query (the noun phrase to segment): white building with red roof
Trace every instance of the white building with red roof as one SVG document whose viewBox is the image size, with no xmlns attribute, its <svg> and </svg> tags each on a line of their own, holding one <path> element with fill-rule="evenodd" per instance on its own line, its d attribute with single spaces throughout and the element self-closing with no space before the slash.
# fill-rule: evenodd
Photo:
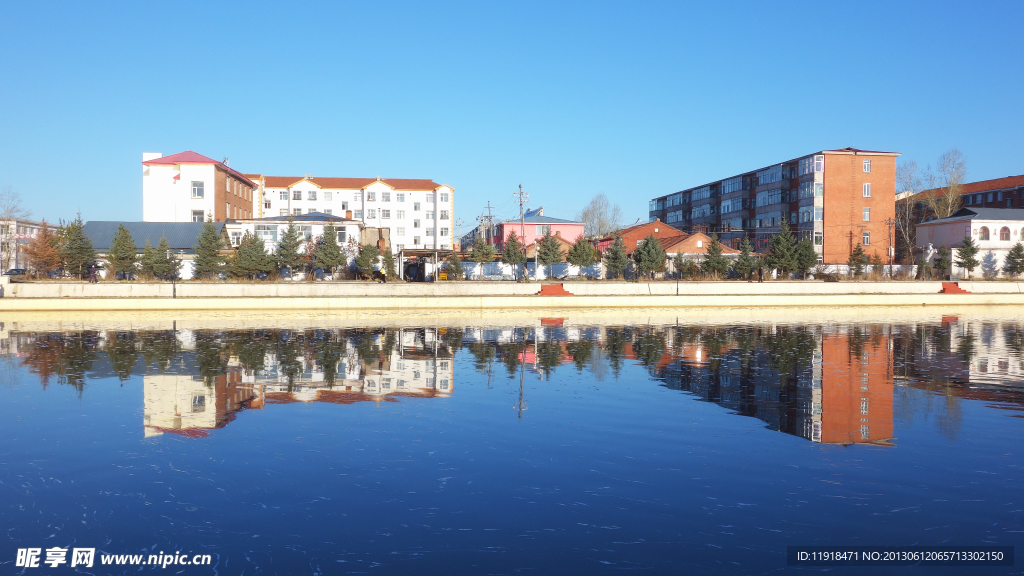
<svg viewBox="0 0 1024 576">
<path fill-rule="evenodd" d="M 228 166 L 227 160 L 220 162 L 191 151 L 165 156 L 160 153 L 143 153 L 143 222 L 187 222 L 204 221 L 209 218 L 220 223 L 228 219 L 253 218 L 253 203 L 258 187 L 256 183 Z"/>
</svg>

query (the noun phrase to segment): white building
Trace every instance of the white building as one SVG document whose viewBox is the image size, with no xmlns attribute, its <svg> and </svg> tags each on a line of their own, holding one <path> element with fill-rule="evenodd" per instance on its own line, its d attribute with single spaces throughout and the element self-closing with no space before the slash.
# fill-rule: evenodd
<svg viewBox="0 0 1024 576">
<path fill-rule="evenodd" d="M 159 153 L 143 153 L 143 222 L 201 222 L 210 217 L 216 222 L 232 219 L 253 217 L 253 201 L 258 185 L 227 165 L 227 160 L 219 162 L 191 151 L 164 157 Z"/>
<path fill-rule="evenodd" d="M 24 269 L 29 267 L 24 251 L 25 247 L 38 233 L 42 223 L 21 218 L 17 218 L 12 220 L 0 221 L 0 263 L 4 271 L 13 268 Z"/>
<path fill-rule="evenodd" d="M 256 216 L 293 216 L 317 212 L 338 215 L 352 210 L 353 219 L 360 221 L 368 228 L 385 228 L 390 230 L 390 239 L 396 253 L 404 248 L 449 249 L 453 246 L 454 190 L 450 186 L 438 184 L 428 179 L 398 179 L 297 177 L 268 176 L 257 174 L 246 174 L 245 178 L 257 184 Z"/>
<path fill-rule="evenodd" d="M 954 262 L 956 258 L 955 248 L 961 244 L 966 237 L 972 237 L 980 249 L 977 258 L 981 264 L 971 276 L 994 277 L 1004 274 L 1003 269 L 1006 255 L 1013 245 L 1024 240 L 1024 209 L 996 208 L 963 208 L 952 216 L 921 223 L 916 225 L 916 241 L 918 251 L 931 262 L 937 255 L 937 250 L 943 245 L 951 249 Z M 966 277 L 966 271 L 954 265 L 951 273 Z"/>
<path fill-rule="evenodd" d="M 322 235 L 325 227 L 329 224 L 333 224 L 336 230 L 338 244 L 344 248 L 348 246 L 353 238 L 357 247 L 361 241 L 362 222 L 346 218 L 344 212 L 340 215 L 332 215 L 321 213 L 310 213 L 293 216 L 274 216 L 262 218 L 242 219 L 229 222 L 225 225 L 231 246 L 237 247 L 242 237 L 247 231 L 263 239 L 268 253 L 275 252 L 278 243 L 287 231 L 290 223 L 294 223 L 300 234 L 300 239 L 305 242 Z M 305 244 L 301 249 L 305 251 Z"/>
</svg>

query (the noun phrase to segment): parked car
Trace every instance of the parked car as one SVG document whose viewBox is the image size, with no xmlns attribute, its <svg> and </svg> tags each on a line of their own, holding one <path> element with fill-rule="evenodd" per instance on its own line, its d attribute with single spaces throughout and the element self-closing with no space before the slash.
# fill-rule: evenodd
<svg viewBox="0 0 1024 576">
<path fill-rule="evenodd" d="M 13 268 L 2 274 L 8 276 L 21 276 L 27 274 L 27 270 L 20 268 Z"/>
</svg>

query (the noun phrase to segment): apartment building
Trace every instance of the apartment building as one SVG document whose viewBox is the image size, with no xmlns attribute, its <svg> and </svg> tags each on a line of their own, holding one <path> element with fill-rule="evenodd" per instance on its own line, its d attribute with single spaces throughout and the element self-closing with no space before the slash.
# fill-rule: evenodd
<svg viewBox="0 0 1024 576">
<path fill-rule="evenodd" d="M 253 217 L 253 201 L 257 185 L 237 171 L 229 167 L 226 159 L 220 162 L 191 151 L 187 151 L 163 157 L 161 153 L 143 153 L 143 222 L 201 222 L 211 218 L 216 222 L 232 219 Z"/>
<path fill-rule="evenodd" d="M 685 232 L 717 233 L 725 245 L 737 248 L 744 237 L 749 238 L 757 250 L 765 250 L 770 238 L 779 232 L 779 225 L 784 218 L 798 238 L 811 240 L 821 261 L 829 264 L 846 262 L 855 245 L 861 242 L 869 255 L 877 253 L 884 259 L 891 253 L 889 226 L 895 214 L 895 159 L 899 153 L 844 148 L 836 150 L 824 150 L 677 192 L 652 199 L 649 204 L 649 221 L 659 220 Z"/>
<path fill-rule="evenodd" d="M 293 216 L 318 212 L 330 215 L 342 215 L 351 210 L 353 220 L 361 221 L 367 228 L 385 228 L 390 230 L 390 238 L 396 252 L 405 248 L 449 249 L 453 246 L 454 190 L 451 186 L 436 183 L 428 179 L 398 179 L 364 178 L 270 176 L 259 174 L 246 174 L 247 178 L 257 183 L 257 217 Z"/>
<path fill-rule="evenodd" d="M 0 220 L 0 266 L 3 271 L 13 268 L 28 268 L 29 263 L 25 253 L 25 248 L 37 235 L 41 226 L 41 222 L 29 220 L 24 218 L 16 218 L 8 220 Z"/>
</svg>

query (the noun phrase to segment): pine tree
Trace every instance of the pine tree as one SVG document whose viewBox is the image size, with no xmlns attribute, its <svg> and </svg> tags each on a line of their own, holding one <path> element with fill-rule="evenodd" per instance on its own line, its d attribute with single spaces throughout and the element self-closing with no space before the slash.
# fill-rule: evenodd
<svg viewBox="0 0 1024 576">
<path fill-rule="evenodd" d="M 595 256 L 595 252 L 592 244 L 580 235 L 573 244 L 566 256 L 566 260 L 568 263 L 578 267 L 582 270 L 590 266 L 594 263 Z"/>
<path fill-rule="evenodd" d="M 625 246 L 621 236 L 617 236 L 613 243 L 606 251 L 604 257 L 606 267 L 611 278 L 617 278 L 628 267 L 628 258 L 626 254 Z"/>
<path fill-rule="evenodd" d="M 797 268 L 795 257 L 795 251 L 796 241 L 790 231 L 789 226 L 785 218 L 780 221 L 779 232 L 769 240 L 768 247 L 769 254 L 765 257 L 765 263 L 769 268 L 778 270 L 781 278 L 788 278 L 789 274 Z"/>
<path fill-rule="evenodd" d="M 884 264 L 882 259 L 876 250 L 872 256 L 871 259 L 872 273 L 882 273 L 884 270 Z"/>
<path fill-rule="evenodd" d="M 518 280 L 518 268 L 526 264 L 527 260 L 523 245 L 517 235 L 512 231 L 505 242 L 501 258 L 502 263 L 513 266 L 514 273 Z"/>
<path fill-rule="evenodd" d="M 397 278 L 396 261 L 393 252 L 389 246 L 385 251 L 382 257 L 382 268 L 387 278 Z"/>
<path fill-rule="evenodd" d="M 861 244 L 856 244 L 847 261 L 851 276 L 859 276 L 863 274 L 864 268 L 868 261 L 868 257 L 865 253 Z"/>
<path fill-rule="evenodd" d="M 324 270 L 329 274 L 333 274 L 335 268 L 343 263 L 345 259 L 337 242 L 337 230 L 332 222 L 324 226 L 322 237 L 314 253 L 315 266 Z"/>
<path fill-rule="evenodd" d="M 179 274 L 182 263 L 181 259 L 172 251 L 165 234 L 163 233 L 156 249 L 158 260 L 158 265 L 155 270 L 158 277 L 165 280 L 177 278 Z"/>
<path fill-rule="evenodd" d="M 302 245 L 302 239 L 299 231 L 292 220 L 289 220 L 289 225 L 285 232 L 281 237 L 276 252 L 277 266 L 278 270 L 287 270 L 291 272 L 293 268 L 297 266 L 301 263 L 302 259 L 301 249 Z"/>
<path fill-rule="evenodd" d="M 807 272 L 817 264 L 817 255 L 810 240 L 806 238 L 797 243 L 794 253 L 795 270 L 801 273 L 802 277 L 806 278 Z"/>
<path fill-rule="evenodd" d="M 151 244 L 147 237 L 143 250 L 140 266 L 143 276 L 147 278 L 160 278 L 159 272 L 162 267 L 162 259 L 155 249 Z"/>
<path fill-rule="evenodd" d="M 706 249 L 706 255 L 701 265 L 701 269 L 704 274 L 716 277 L 723 277 L 728 273 L 729 262 L 727 258 L 722 255 L 722 246 L 718 239 L 718 235 L 712 232 L 711 240 Z"/>
<path fill-rule="evenodd" d="M 235 276 L 247 278 L 252 278 L 259 272 L 270 272 L 274 266 L 274 259 L 266 253 L 265 244 L 262 238 L 247 230 L 240 240 L 237 250 L 231 259 L 230 266 L 231 273 Z"/>
<path fill-rule="evenodd" d="M 463 280 L 464 272 L 461 261 L 457 253 L 452 252 L 447 259 L 446 268 L 449 280 Z"/>
<path fill-rule="evenodd" d="M 659 271 L 662 267 L 666 258 L 666 254 L 660 243 L 652 234 L 645 238 L 633 252 L 633 259 L 637 267 L 638 275 L 647 274 L 649 278 L 653 279 L 654 272 Z"/>
<path fill-rule="evenodd" d="M 564 261 L 565 254 L 561 250 L 559 240 L 548 231 L 540 240 L 537 247 L 537 261 L 539 265 L 548 266 L 548 272 L 545 277 L 551 278 L 551 266 L 556 263 L 560 263 Z"/>
<path fill-rule="evenodd" d="M 224 268 L 224 259 L 221 254 L 223 243 L 215 225 L 209 218 L 204 224 L 199 236 L 197 244 L 193 248 L 195 252 L 195 258 L 193 264 L 193 277 L 198 278 L 206 277 L 211 279 Z"/>
<path fill-rule="evenodd" d="M 974 242 L 973 237 L 967 235 L 961 245 L 957 248 L 955 264 L 968 271 L 968 277 L 980 263 L 975 256 L 979 253 L 979 248 Z"/>
<path fill-rule="evenodd" d="M 741 242 L 740 247 L 741 253 L 737 259 L 734 268 L 735 270 L 742 278 L 749 279 L 751 274 L 756 268 L 756 257 L 751 254 L 752 250 L 752 246 L 748 238 L 744 237 Z"/>
<path fill-rule="evenodd" d="M 135 270 L 138 259 L 138 249 L 130 233 L 123 225 L 119 225 L 118 229 L 114 235 L 108 257 L 116 278 L 122 274 L 125 280 L 130 279 L 131 272 Z"/>
<path fill-rule="evenodd" d="M 942 244 L 938 249 L 936 257 L 932 260 L 932 265 L 940 279 L 945 277 L 952 264 L 952 256 L 950 248 Z"/>
<path fill-rule="evenodd" d="M 493 246 L 485 241 L 483 237 L 478 236 L 468 259 L 478 264 L 482 278 L 483 272 L 482 263 L 491 262 L 494 260 L 495 250 Z"/>
<path fill-rule="evenodd" d="M 364 278 L 371 278 L 380 255 L 378 248 L 372 243 L 361 248 L 359 255 L 356 259 L 355 264 L 358 271 Z"/>
<path fill-rule="evenodd" d="M 36 274 L 40 272 L 47 273 L 60 267 L 61 263 L 61 258 L 58 248 L 58 238 L 55 232 L 44 219 L 40 222 L 40 227 L 35 237 L 31 239 L 25 247 L 25 254 L 30 266 Z"/>
<path fill-rule="evenodd" d="M 84 234 L 84 225 L 79 214 L 76 219 L 63 227 L 60 233 L 60 244 L 59 251 L 65 270 L 80 277 L 84 277 L 88 271 L 88 266 L 96 260 L 96 253 L 89 238 Z"/>
<path fill-rule="evenodd" d="M 1017 242 L 1011 248 L 1005 257 L 1004 270 L 1009 276 L 1016 277 L 1024 272 L 1024 244 Z"/>
</svg>

